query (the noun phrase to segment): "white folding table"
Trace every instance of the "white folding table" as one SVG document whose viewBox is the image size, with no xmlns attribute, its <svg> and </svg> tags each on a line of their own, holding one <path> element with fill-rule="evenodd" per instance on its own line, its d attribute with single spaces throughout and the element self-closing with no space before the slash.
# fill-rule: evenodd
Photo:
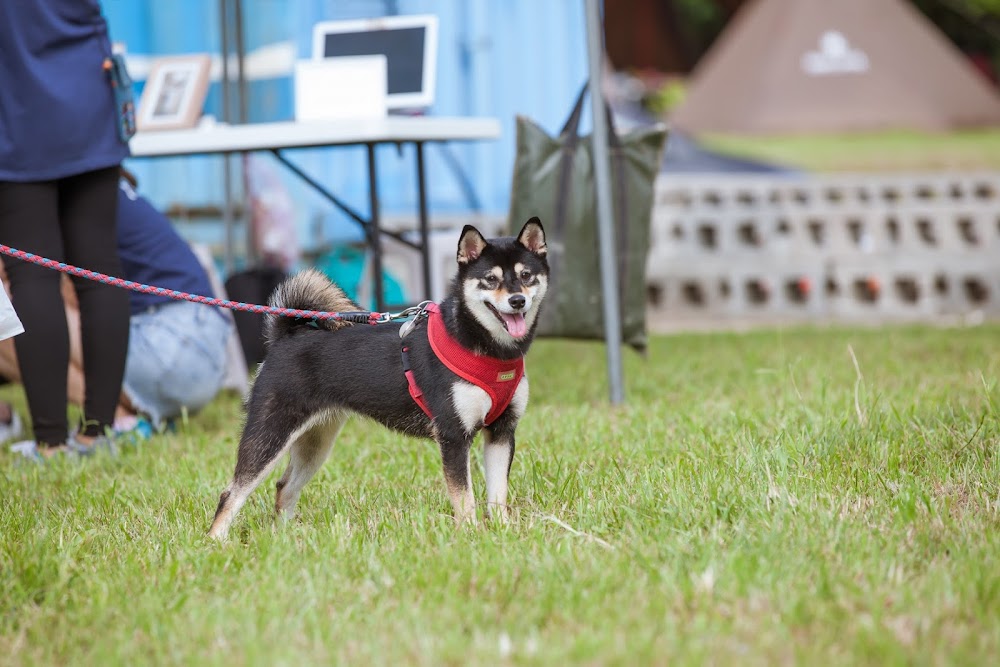
<svg viewBox="0 0 1000 667">
<path fill-rule="evenodd" d="M 492 118 L 387 116 L 383 118 L 349 120 L 239 124 L 211 124 L 189 129 L 137 133 L 130 141 L 132 156 L 138 158 L 235 153 L 255 151 L 268 151 L 300 178 L 363 227 L 372 254 L 373 285 L 377 310 L 384 310 L 380 235 L 386 234 L 419 251 L 421 258 L 425 298 L 430 298 L 429 228 L 423 148 L 425 143 L 438 142 L 491 140 L 500 137 L 500 123 Z M 375 146 L 382 144 L 408 144 L 415 146 L 418 193 L 419 244 L 414 242 L 401 233 L 381 229 Z M 367 146 L 370 216 L 366 219 L 284 155 L 287 149 L 361 145 Z"/>
</svg>

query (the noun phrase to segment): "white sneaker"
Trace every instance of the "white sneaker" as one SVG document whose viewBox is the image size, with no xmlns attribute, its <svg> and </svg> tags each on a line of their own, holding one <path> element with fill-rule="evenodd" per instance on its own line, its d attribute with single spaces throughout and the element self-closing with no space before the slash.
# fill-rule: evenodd
<svg viewBox="0 0 1000 667">
<path fill-rule="evenodd" d="M 41 455 L 38 451 L 37 445 L 34 440 L 24 440 L 19 442 L 13 443 L 10 447 L 10 451 L 15 454 L 18 454 L 25 458 L 38 463 L 44 462 Z"/>
<path fill-rule="evenodd" d="M 17 412 L 12 410 L 11 415 L 11 422 L 8 424 L 0 423 L 0 443 L 9 441 L 17 438 L 23 434 L 23 424 Z"/>
</svg>

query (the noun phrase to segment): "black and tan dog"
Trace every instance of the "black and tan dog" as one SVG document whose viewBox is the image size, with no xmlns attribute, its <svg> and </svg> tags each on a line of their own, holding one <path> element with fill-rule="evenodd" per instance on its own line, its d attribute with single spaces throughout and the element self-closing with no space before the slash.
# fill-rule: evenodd
<svg viewBox="0 0 1000 667">
<path fill-rule="evenodd" d="M 515 429 L 528 403 L 528 379 L 523 374 L 523 358 L 530 345 L 549 278 L 544 231 L 537 217 L 530 219 L 517 236 L 486 240 L 473 226 L 465 226 L 457 248 L 458 273 L 444 302 L 432 305 L 408 324 L 351 325 L 341 321 L 310 322 L 271 315 L 267 325 L 268 351 L 251 391 L 233 479 L 221 496 L 209 535 L 222 539 L 247 498 L 287 451 L 290 463 L 277 484 L 276 510 L 280 516 L 291 517 L 302 489 L 328 457 L 338 433 L 352 412 L 364 415 L 404 434 L 435 439 L 440 448 L 447 488 L 457 521 L 476 521 L 470 473 L 470 448 L 474 437 L 481 429 L 489 516 L 506 521 L 508 478 L 515 448 Z M 303 271 L 277 288 L 271 305 L 288 308 L 340 312 L 361 310 L 338 287 L 316 271 Z"/>
</svg>

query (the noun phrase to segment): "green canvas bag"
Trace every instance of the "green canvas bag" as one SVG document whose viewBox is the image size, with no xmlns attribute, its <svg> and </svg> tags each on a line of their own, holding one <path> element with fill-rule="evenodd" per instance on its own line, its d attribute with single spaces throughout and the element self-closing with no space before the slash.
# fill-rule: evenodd
<svg viewBox="0 0 1000 667">
<path fill-rule="evenodd" d="M 593 168 L 593 137 L 578 135 L 586 89 L 585 85 L 558 137 L 552 137 L 527 117 L 517 116 L 516 154 L 508 222 L 511 233 L 516 233 L 525 220 L 537 215 L 545 228 L 550 268 L 549 287 L 536 332 L 541 336 L 593 339 L 604 339 L 596 192 Z M 666 127 L 659 125 L 638 129 L 621 136 L 616 133 L 608 111 L 608 141 L 623 342 L 643 352 L 647 341 L 645 320 L 646 298 L 645 274 L 655 180 L 658 173 L 667 136 Z"/>
</svg>

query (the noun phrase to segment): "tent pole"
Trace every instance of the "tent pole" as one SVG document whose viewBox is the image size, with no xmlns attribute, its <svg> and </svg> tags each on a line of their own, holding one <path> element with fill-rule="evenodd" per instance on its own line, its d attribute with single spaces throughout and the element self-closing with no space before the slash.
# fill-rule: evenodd
<svg viewBox="0 0 1000 667">
<path fill-rule="evenodd" d="M 589 87 L 593 125 L 593 156 L 597 201 L 598 225 L 603 312 L 611 404 L 623 403 L 623 383 L 620 312 L 617 281 L 614 224 L 611 208 L 611 191 L 607 136 L 607 120 L 601 84 L 603 43 L 599 4 L 600 0 L 584 0 L 586 19 L 586 29 L 589 70 Z"/>
</svg>

